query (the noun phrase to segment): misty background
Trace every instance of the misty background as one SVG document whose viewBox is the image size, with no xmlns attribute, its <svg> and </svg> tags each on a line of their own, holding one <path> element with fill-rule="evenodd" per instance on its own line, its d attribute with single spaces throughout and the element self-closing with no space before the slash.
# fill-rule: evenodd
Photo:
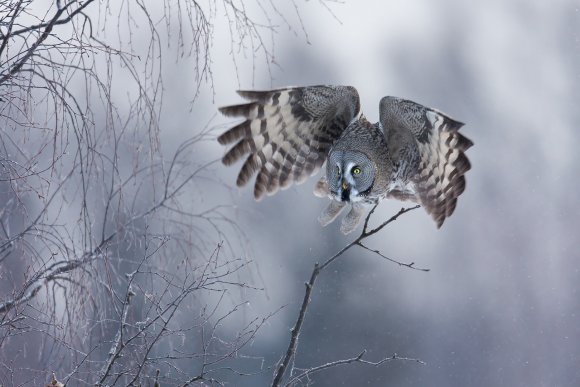
<svg viewBox="0 0 580 387">
<path fill-rule="evenodd" d="M 216 136 L 237 122 L 217 114 L 218 107 L 243 102 L 234 90 L 323 84 L 355 86 L 360 94 L 362 111 L 372 123 L 378 120 L 379 99 L 387 95 L 402 97 L 440 110 L 466 124 L 460 132 L 476 144 L 466 152 L 473 168 L 466 175 L 467 189 L 459 198 L 456 210 L 439 231 L 422 208 L 408 213 L 365 242 L 390 258 L 431 270 L 427 273 L 402 267 L 354 246 L 318 277 L 293 365 L 303 369 L 355 356 L 366 349 L 365 360 L 377 361 L 395 354 L 425 362 L 392 361 L 377 367 L 356 363 L 313 374 L 310 381 L 316 386 L 580 386 L 580 254 L 579 250 L 580 134 L 580 2 L 576 0 L 523 0 L 470 3 L 457 0 L 353 1 L 341 3 L 308 1 L 278 5 L 284 19 L 265 43 L 272 56 L 245 54 L 231 39 L 231 23 L 217 9 L 211 51 L 211 81 L 203 84 L 194 100 L 194 59 L 175 55 L 176 42 L 163 48 L 163 101 L 158 123 L 161 153 L 169 157 L 185 140 L 211 127 L 211 135 L 191 155 L 199 165 L 221 158 L 226 150 L 215 141 Z M 225 333 L 234 336 L 256 316 L 271 316 L 239 357 L 236 367 L 252 376 L 225 375 L 224 380 L 236 386 L 262 386 L 271 383 L 273 366 L 284 355 L 314 263 L 324 261 L 354 239 L 361 227 L 347 237 L 339 231 L 340 221 L 322 229 L 316 220 L 328 202 L 311 194 L 318 176 L 255 203 L 251 186 L 238 189 L 234 183 L 241 163 L 229 168 L 215 162 L 182 202 L 193 209 L 224 205 L 223 213 L 243 229 L 245 248 L 223 253 L 250 263 L 248 268 L 236 273 L 238 280 L 264 291 L 241 290 L 227 298 L 224 311 L 244 300 L 243 313 L 222 322 Z M 405 203 L 384 200 L 370 221 L 376 226 L 398 211 Z M 209 246 L 233 235 L 226 228 L 223 235 L 202 234 Z M 254 2 L 246 2 L 246 10 L 258 19 L 264 15 Z M 136 33 L 131 38 L 137 52 L 149 45 Z M 23 356 L 23 368 L 35 368 L 36 358 Z M 63 218 L 75 219 L 78 215 L 64 205 Z M 175 318 L 185 324 L 191 317 L 184 312 Z M 125 169 L 137 161 L 128 156 Z M 123 79 L 115 79 L 122 91 Z M 170 264 L 166 270 L 182 270 Z"/>
</svg>

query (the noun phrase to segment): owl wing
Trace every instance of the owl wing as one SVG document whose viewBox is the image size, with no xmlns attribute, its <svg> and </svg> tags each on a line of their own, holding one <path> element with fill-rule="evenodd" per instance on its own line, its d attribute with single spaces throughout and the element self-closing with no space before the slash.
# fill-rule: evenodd
<svg viewBox="0 0 580 387">
<path fill-rule="evenodd" d="M 254 196 L 258 200 L 266 194 L 271 195 L 277 192 L 279 188 L 288 188 L 293 182 L 300 183 L 318 171 L 325 161 L 330 148 L 354 118 L 358 116 L 360 109 L 359 97 L 355 88 L 346 86 L 312 86 L 306 87 L 287 88 L 268 91 L 238 91 L 239 95 L 251 101 L 245 104 L 223 107 L 218 110 L 226 116 L 241 117 L 246 120 L 217 137 L 221 145 L 236 143 L 225 155 L 222 160 L 225 165 L 231 165 L 248 154 L 237 178 L 237 186 L 244 186 L 257 171 L 257 176 L 254 188 Z"/>
<path fill-rule="evenodd" d="M 408 100 L 392 97 L 384 97 L 380 103 L 380 118 L 385 134 L 390 153 L 394 157 L 395 163 L 400 165 L 406 162 L 415 164 L 410 170 L 411 176 L 406 176 L 414 186 L 416 201 L 420 203 L 436 222 L 438 229 L 443 224 L 444 220 L 452 214 L 455 208 L 458 196 L 465 190 L 465 179 L 464 174 L 471 168 L 470 163 L 464 152 L 474 143 L 458 132 L 463 124 L 434 109 L 429 108 Z M 412 160 L 395 159 L 405 157 Z"/>
</svg>

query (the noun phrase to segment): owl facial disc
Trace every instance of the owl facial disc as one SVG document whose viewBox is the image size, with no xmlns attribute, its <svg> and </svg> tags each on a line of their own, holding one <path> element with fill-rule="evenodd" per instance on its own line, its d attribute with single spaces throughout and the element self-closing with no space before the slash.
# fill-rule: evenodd
<svg viewBox="0 0 580 387">
<path fill-rule="evenodd" d="M 337 201 L 354 203 L 364 201 L 364 196 L 359 193 L 370 190 L 374 181 L 375 172 L 375 166 L 364 153 L 356 151 L 343 150 L 331 151 L 327 167 L 327 179 L 331 193 Z"/>
</svg>

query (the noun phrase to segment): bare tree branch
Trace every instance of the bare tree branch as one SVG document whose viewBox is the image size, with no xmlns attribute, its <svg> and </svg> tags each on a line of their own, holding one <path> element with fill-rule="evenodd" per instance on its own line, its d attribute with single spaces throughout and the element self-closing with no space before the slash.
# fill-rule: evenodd
<svg viewBox="0 0 580 387">
<path fill-rule="evenodd" d="M 29 301 L 38 294 L 41 289 L 52 281 L 60 279 L 62 274 L 67 274 L 84 265 L 98 258 L 98 253 L 93 252 L 75 260 L 69 261 L 59 261 L 52 264 L 44 270 L 34 274 L 34 277 L 27 281 L 20 293 L 13 299 L 0 303 L 0 313 L 5 313 L 22 304 Z M 3 324 L 0 320 L 0 326 Z"/>
<path fill-rule="evenodd" d="M 374 366 L 379 366 L 388 362 L 395 361 L 404 361 L 415 362 L 421 364 L 425 364 L 424 362 L 418 359 L 403 357 L 401 357 L 396 354 L 382 359 L 376 362 L 369 361 L 362 358 L 366 354 L 366 350 L 363 350 L 360 354 L 354 357 L 330 362 L 314 367 L 310 368 L 291 378 L 284 386 L 291 386 L 301 381 L 302 379 L 307 378 L 311 375 L 320 371 L 343 365 L 355 363 L 359 363 Z"/>
<path fill-rule="evenodd" d="M 277 366 L 271 386 L 274 387 L 280 386 L 290 363 L 291 359 L 295 356 L 298 340 L 307 310 L 311 300 L 311 294 L 317 279 L 321 272 L 352 247 L 356 245 L 363 247 L 378 254 L 382 257 L 387 258 L 377 251 L 371 250 L 362 245 L 362 241 L 378 232 L 404 214 L 420 207 L 419 205 L 407 208 L 403 208 L 389 219 L 373 229 L 368 229 L 369 221 L 375 210 L 378 204 L 375 205 L 365 219 L 363 228 L 359 236 L 335 254 L 326 260 L 323 264 L 315 263 L 310 279 L 306 284 L 305 294 L 298 315 L 297 321 L 291 331 L 290 341 L 281 363 Z M 408 264 L 404 264 L 394 260 L 390 260 L 400 265 L 414 270 L 413 263 Z M 419 269 L 417 270 L 428 271 L 425 269 Z"/>
</svg>

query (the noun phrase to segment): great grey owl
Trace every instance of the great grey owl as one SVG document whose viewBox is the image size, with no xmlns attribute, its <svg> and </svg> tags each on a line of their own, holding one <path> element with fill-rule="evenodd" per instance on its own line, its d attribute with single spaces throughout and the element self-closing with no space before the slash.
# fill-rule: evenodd
<svg viewBox="0 0 580 387">
<path fill-rule="evenodd" d="M 218 109 L 226 116 L 243 117 L 244 121 L 217 137 L 221 145 L 236 143 L 225 155 L 222 160 L 225 165 L 231 165 L 249 153 L 238 175 L 237 186 L 244 186 L 257 171 L 257 176 L 254 187 L 254 196 L 258 201 L 266 194 L 271 195 L 295 182 L 300 183 L 318 171 L 326 161 L 326 175 L 321 178 L 314 190 L 316 195 L 330 198 L 331 202 L 319 218 L 321 224 L 325 226 L 334 220 L 345 206 L 351 207 L 342 222 L 341 229 L 345 234 L 353 230 L 361 220 L 365 204 L 372 204 L 384 198 L 393 198 L 417 202 L 432 216 L 438 227 L 454 212 L 458 196 L 465 190 L 465 174 L 471 166 L 464 152 L 474 144 L 457 131 L 463 124 L 438 111 L 404 99 L 387 96 L 380 100 L 380 121 L 372 125 L 361 113 L 359 97 L 355 88 L 347 86 L 309 86 L 284 88 L 268 91 L 238 91 L 239 95 L 252 102 Z"/>
</svg>

